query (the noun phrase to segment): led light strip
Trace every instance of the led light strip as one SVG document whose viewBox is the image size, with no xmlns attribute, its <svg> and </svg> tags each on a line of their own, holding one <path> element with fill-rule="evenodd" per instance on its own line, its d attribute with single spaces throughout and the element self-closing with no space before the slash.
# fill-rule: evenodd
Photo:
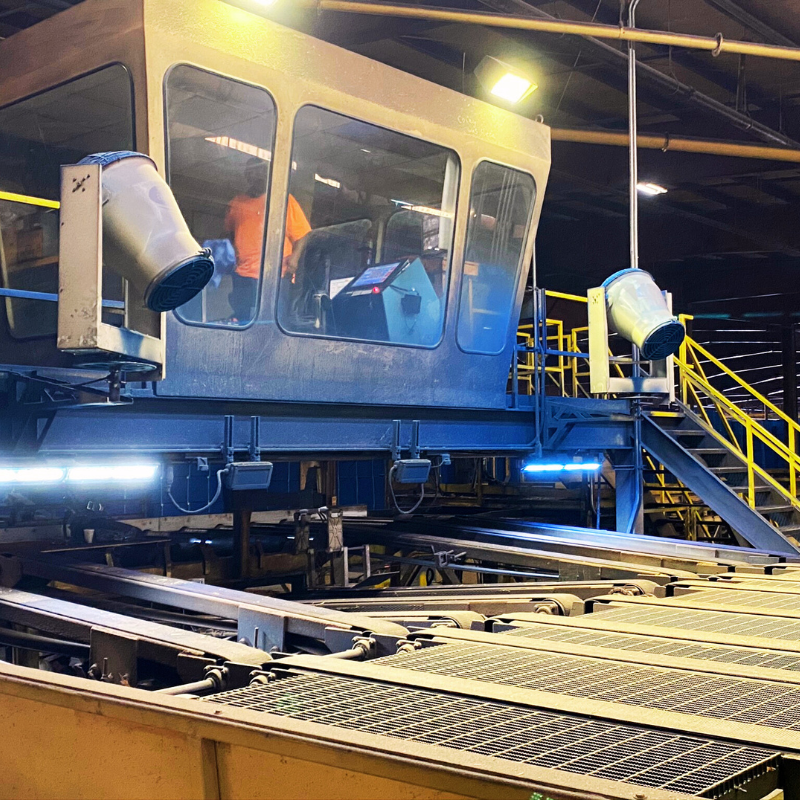
<svg viewBox="0 0 800 800">
<path fill-rule="evenodd" d="M 21 485 L 45 484 L 93 482 L 98 483 L 149 482 L 156 476 L 160 466 L 153 464 L 115 465 L 87 465 L 67 467 L 36 467 L 0 468 L 0 485 L 7 484 Z"/>
<path fill-rule="evenodd" d="M 529 464 L 523 467 L 523 472 L 528 473 L 550 473 L 566 471 L 568 472 L 589 471 L 595 471 L 601 467 L 600 462 L 571 462 L 569 463 L 553 463 Z"/>
</svg>

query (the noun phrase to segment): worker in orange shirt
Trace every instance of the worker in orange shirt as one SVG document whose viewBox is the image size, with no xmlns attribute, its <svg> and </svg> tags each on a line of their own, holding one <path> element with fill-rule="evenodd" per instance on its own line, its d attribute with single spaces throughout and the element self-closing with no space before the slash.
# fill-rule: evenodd
<svg viewBox="0 0 800 800">
<path fill-rule="evenodd" d="M 224 224 L 225 234 L 232 239 L 236 255 L 236 266 L 232 278 L 233 284 L 229 299 L 233 313 L 229 321 L 233 324 L 248 324 L 254 317 L 256 312 L 258 281 L 260 277 L 266 208 L 267 163 L 256 157 L 248 161 L 245 171 L 246 192 L 233 198 L 229 205 Z M 290 276 L 294 279 L 311 227 L 301 207 L 293 196 L 289 195 L 283 248 L 282 277 Z"/>
</svg>

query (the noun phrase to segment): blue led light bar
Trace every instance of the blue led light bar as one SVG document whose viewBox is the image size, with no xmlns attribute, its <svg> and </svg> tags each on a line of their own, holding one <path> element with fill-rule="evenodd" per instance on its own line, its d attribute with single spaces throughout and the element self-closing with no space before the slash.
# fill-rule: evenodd
<svg viewBox="0 0 800 800">
<path fill-rule="evenodd" d="M 109 465 L 78 465 L 66 467 L 60 466 L 0 467 L 0 485 L 47 485 L 65 482 L 72 483 L 92 482 L 97 483 L 141 483 L 153 480 L 159 471 L 158 464 L 111 464 Z"/>
<path fill-rule="evenodd" d="M 523 472 L 528 474 L 543 473 L 575 472 L 588 471 L 596 471 L 602 466 L 600 462 L 594 461 L 590 462 L 549 463 L 529 463 L 522 468 Z"/>
</svg>

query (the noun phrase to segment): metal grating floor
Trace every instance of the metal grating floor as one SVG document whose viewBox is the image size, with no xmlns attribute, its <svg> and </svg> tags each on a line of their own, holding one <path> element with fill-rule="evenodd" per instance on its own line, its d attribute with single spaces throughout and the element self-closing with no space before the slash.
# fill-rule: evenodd
<svg viewBox="0 0 800 800">
<path fill-rule="evenodd" d="M 666 598 L 663 602 L 668 605 L 695 601 L 699 603 L 718 605 L 722 607 L 736 606 L 779 611 L 800 612 L 800 594 L 782 593 L 763 591 L 748 591 L 744 589 L 699 589 L 696 593 L 679 595 L 673 598 Z"/>
<path fill-rule="evenodd" d="M 800 619 L 783 618 L 743 613 L 679 608 L 662 605 L 631 604 L 610 607 L 606 609 L 596 607 L 594 613 L 597 619 L 619 623 L 688 630 L 698 632 L 711 632 L 766 640 L 765 643 L 773 639 L 800 642 Z"/>
<path fill-rule="evenodd" d="M 382 658 L 373 663 L 393 667 L 524 688 L 573 697 L 584 698 L 780 729 L 800 731 L 800 686 L 776 682 L 723 676 L 576 656 L 548 653 L 480 644 L 447 643 Z"/>
<path fill-rule="evenodd" d="M 775 767 L 778 756 L 767 750 L 719 742 L 696 737 L 486 701 L 355 678 L 309 673 L 296 673 L 266 685 L 256 685 L 208 697 L 203 700 L 344 728 L 463 751 L 646 787 L 666 789 L 709 798 L 718 798 Z"/>
<path fill-rule="evenodd" d="M 554 641 L 631 652 L 639 652 L 664 656 L 772 669 L 800 672 L 800 654 L 796 655 L 763 649 L 698 643 L 686 640 L 680 640 L 635 634 L 608 633 L 594 629 L 565 627 L 545 624 L 501 632 L 497 635 L 540 640 Z"/>
</svg>

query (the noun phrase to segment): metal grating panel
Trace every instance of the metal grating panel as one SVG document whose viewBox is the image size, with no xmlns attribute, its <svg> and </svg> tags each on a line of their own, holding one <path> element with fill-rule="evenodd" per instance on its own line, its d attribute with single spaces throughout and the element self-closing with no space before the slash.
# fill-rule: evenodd
<svg viewBox="0 0 800 800">
<path fill-rule="evenodd" d="M 800 672 L 800 656 L 764 649 L 718 645 L 635 634 L 609 633 L 592 629 L 541 624 L 534 627 L 523 627 L 503 632 L 497 635 L 559 642 L 632 652 L 639 652 L 664 656 L 754 667 Z"/>
<path fill-rule="evenodd" d="M 667 604 L 675 604 L 685 601 L 694 601 L 726 607 L 737 606 L 768 610 L 796 612 L 800 612 L 800 594 L 770 592 L 766 591 L 749 591 L 742 589 L 698 589 L 696 593 L 679 595 L 673 598 L 666 598 L 663 602 Z"/>
<path fill-rule="evenodd" d="M 778 756 L 767 750 L 718 742 L 696 737 L 486 701 L 347 677 L 298 673 L 265 685 L 256 685 L 215 695 L 204 700 L 323 724 L 454 749 L 584 775 L 711 798 L 720 797 L 775 767 Z"/>
<path fill-rule="evenodd" d="M 742 613 L 678 608 L 661 605 L 631 604 L 624 606 L 613 606 L 605 610 L 600 606 L 595 608 L 596 618 L 617 623 L 644 625 L 655 627 L 680 629 L 698 632 L 711 632 L 721 634 L 735 635 L 768 641 L 773 639 L 800 642 L 800 620 Z"/>
<path fill-rule="evenodd" d="M 637 666 L 629 663 L 479 644 L 450 643 L 385 657 L 376 662 L 387 666 L 530 689 L 556 694 L 732 721 L 786 730 L 800 730 L 800 686 L 777 682 L 722 676 L 654 666 Z"/>
</svg>

